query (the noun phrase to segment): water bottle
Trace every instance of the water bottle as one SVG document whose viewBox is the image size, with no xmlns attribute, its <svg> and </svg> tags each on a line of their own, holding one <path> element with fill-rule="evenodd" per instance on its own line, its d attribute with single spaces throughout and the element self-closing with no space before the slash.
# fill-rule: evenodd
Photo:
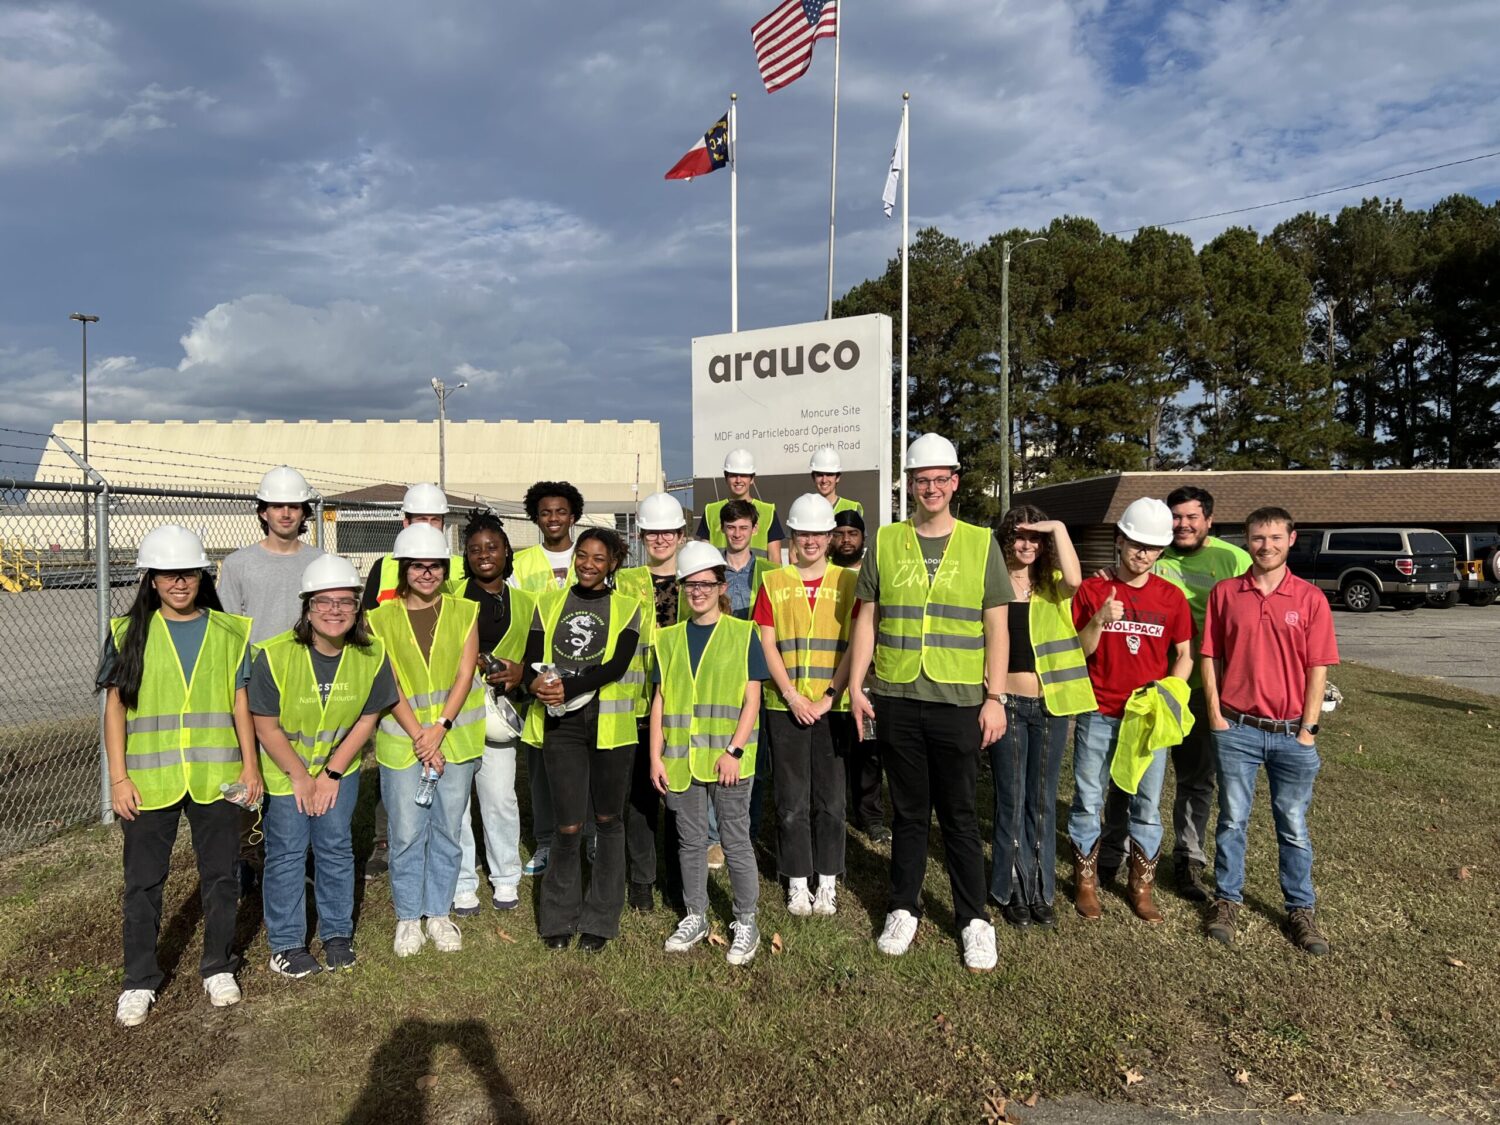
<svg viewBox="0 0 1500 1125">
<path fill-rule="evenodd" d="M 426 809 L 432 805 L 440 774 L 433 766 L 423 766 L 421 778 L 414 797 L 415 804 Z"/>
<path fill-rule="evenodd" d="M 534 669 L 542 674 L 543 682 L 549 684 L 559 681 L 561 677 L 555 665 L 550 664 L 533 664 Z M 562 704 L 547 705 L 547 714 L 555 718 L 560 717 L 566 713 L 566 706 Z"/>
<path fill-rule="evenodd" d="M 872 742 L 876 740 L 876 722 L 873 713 L 863 720 L 861 734 L 863 741 Z M 870 696 L 870 690 L 867 686 L 862 691 L 868 700 Z"/>
<path fill-rule="evenodd" d="M 220 783 L 220 791 L 225 800 L 248 810 L 254 811 L 259 808 L 259 804 L 250 802 L 247 788 L 243 782 L 237 781 L 233 783 Z"/>
</svg>

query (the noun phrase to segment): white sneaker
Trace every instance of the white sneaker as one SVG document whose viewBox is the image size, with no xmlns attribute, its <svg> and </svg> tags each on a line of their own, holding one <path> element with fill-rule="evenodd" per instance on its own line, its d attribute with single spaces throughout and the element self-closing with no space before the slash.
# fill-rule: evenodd
<svg viewBox="0 0 1500 1125">
<path fill-rule="evenodd" d="M 883 953 L 893 956 L 903 955 L 909 948 L 914 938 L 918 925 L 918 918 L 906 910 L 898 910 L 888 913 L 883 931 L 877 940 L 877 948 Z"/>
<path fill-rule="evenodd" d="M 834 877 L 821 877 L 811 907 L 813 914 L 825 916 L 832 916 L 836 914 L 836 883 Z"/>
<path fill-rule="evenodd" d="M 742 915 L 729 925 L 735 936 L 725 957 L 729 965 L 738 966 L 748 963 L 755 955 L 758 949 L 760 936 L 754 915 Z"/>
<path fill-rule="evenodd" d="M 452 906 L 454 913 L 460 916 L 470 916 L 477 915 L 481 908 L 476 889 L 456 893 Z"/>
<path fill-rule="evenodd" d="M 393 948 L 395 956 L 404 958 L 417 954 L 424 944 L 426 939 L 423 933 L 420 919 L 414 920 L 397 920 Z"/>
<path fill-rule="evenodd" d="M 462 935 L 460 929 L 447 915 L 435 917 L 429 917 L 426 922 L 426 934 L 433 942 L 437 952 L 456 952 L 462 950 Z"/>
<path fill-rule="evenodd" d="M 976 918 L 966 925 L 961 934 L 964 964 L 972 972 L 985 972 L 993 970 L 997 963 L 996 935 L 992 924 L 982 919 Z"/>
<path fill-rule="evenodd" d="M 814 908 L 813 899 L 805 879 L 791 879 L 789 883 L 787 895 L 787 910 L 792 916 L 803 917 L 811 915 Z"/>
<path fill-rule="evenodd" d="M 665 952 L 684 952 L 708 936 L 710 927 L 704 915 L 688 914 L 681 922 L 676 930 L 665 942 L 664 947 Z"/>
<path fill-rule="evenodd" d="M 242 1001 L 242 993 L 232 974 L 225 972 L 209 976 L 202 983 L 213 1007 L 229 1007 Z"/>
<path fill-rule="evenodd" d="M 130 989 L 122 992 L 118 999 L 115 1019 L 118 1025 L 125 1027 L 134 1027 L 144 1022 L 151 1006 L 156 999 L 156 991 L 145 989 Z"/>
</svg>

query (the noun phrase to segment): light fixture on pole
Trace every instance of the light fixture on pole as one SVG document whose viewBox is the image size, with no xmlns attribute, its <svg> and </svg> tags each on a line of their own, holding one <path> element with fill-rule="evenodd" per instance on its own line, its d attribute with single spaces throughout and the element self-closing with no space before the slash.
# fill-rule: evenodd
<svg viewBox="0 0 1500 1125">
<path fill-rule="evenodd" d="M 1002 253 L 1000 352 L 1001 368 L 1000 407 L 1001 414 L 1000 425 L 1003 436 L 1001 447 L 1000 488 L 1001 510 L 1002 514 L 1010 509 L 1011 484 L 1010 479 L 1010 458 L 1012 438 L 1010 433 L 1009 384 L 1009 364 L 1008 289 L 1009 269 L 1012 252 L 1030 244 L 1048 241 L 1045 237 L 1038 236 L 1024 240 L 1013 247 L 1009 240 L 1002 240 Z"/>
<path fill-rule="evenodd" d="M 445 427 L 446 421 L 446 398 L 451 394 L 468 386 L 467 382 L 461 382 L 449 388 L 442 380 L 435 377 L 430 380 L 432 388 L 437 396 L 439 405 L 439 486 L 446 496 Z"/>
<path fill-rule="evenodd" d="M 96 315 L 75 312 L 69 315 L 70 320 L 79 322 L 82 330 L 82 361 L 81 365 L 82 385 L 82 457 L 86 464 L 89 460 L 87 377 L 87 331 L 89 323 L 97 323 L 100 318 Z M 85 507 L 83 545 L 85 557 L 89 549 L 88 507 L 87 502 Z M 89 483 L 85 472 L 84 484 Z"/>
</svg>

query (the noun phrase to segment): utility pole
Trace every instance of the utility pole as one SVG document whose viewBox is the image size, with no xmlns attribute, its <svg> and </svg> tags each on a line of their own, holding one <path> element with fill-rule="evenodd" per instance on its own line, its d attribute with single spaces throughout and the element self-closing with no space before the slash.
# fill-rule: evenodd
<svg viewBox="0 0 1500 1125">
<path fill-rule="evenodd" d="M 1010 509 L 1011 484 L 1010 477 L 1011 444 L 1009 396 L 1009 366 L 1008 289 L 1009 269 L 1012 252 L 1032 243 L 1048 241 L 1045 237 L 1038 236 L 1024 240 L 1013 247 L 1009 240 L 1002 241 L 1001 316 L 1000 339 L 1001 376 L 1000 399 L 1002 439 L 1001 447 L 1000 488 L 1001 514 Z"/>
<path fill-rule="evenodd" d="M 75 312 L 69 315 L 69 320 L 80 322 L 82 333 L 82 456 L 85 463 L 89 461 L 87 379 L 87 332 L 89 323 L 97 323 L 100 318 L 96 315 Z M 90 543 L 88 506 L 86 500 L 83 521 L 83 549 L 86 560 Z M 83 483 L 88 484 L 87 473 Z"/>
<path fill-rule="evenodd" d="M 446 461 L 445 446 L 446 398 L 451 394 L 468 386 L 467 382 L 461 382 L 449 388 L 443 381 L 434 377 L 430 383 L 438 399 L 439 407 L 439 486 L 446 497 Z"/>
</svg>

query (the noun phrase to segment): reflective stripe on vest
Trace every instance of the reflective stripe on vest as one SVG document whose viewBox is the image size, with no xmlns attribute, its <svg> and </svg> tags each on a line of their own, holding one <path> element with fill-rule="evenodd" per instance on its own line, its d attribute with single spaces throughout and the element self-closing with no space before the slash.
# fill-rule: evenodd
<svg viewBox="0 0 1500 1125">
<path fill-rule="evenodd" d="M 1062 716 L 1079 714 L 1097 709 L 1097 703 L 1088 675 L 1085 656 L 1072 619 L 1071 598 L 1049 599 L 1041 588 L 1034 587 L 1028 611 L 1028 628 L 1037 671 L 1047 709 L 1053 715 Z M 1061 576 L 1054 575 L 1054 589 Z"/>
<path fill-rule="evenodd" d="M 571 556 L 563 587 L 559 587 L 555 574 L 542 546 L 538 544 L 523 549 L 514 556 L 512 577 L 517 587 L 535 595 L 572 586 L 576 580 Z"/>
<path fill-rule="evenodd" d="M 598 710 L 597 745 L 599 749 L 610 749 L 633 744 L 638 740 L 635 720 L 638 686 L 621 679 L 604 685 L 598 692 Z M 605 664 L 614 656 L 618 639 L 634 616 L 640 616 L 638 598 L 616 589 L 610 592 L 608 634 L 602 660 Z M 568 597 L 568 590 L 557 590 L 543 593 L 537 602 L 544 630 L 543 660 L 551 662 L 555 631 Z M 528 745 L 545 746 L 546 706 L 534 705 L 529 708 L 522 738 Z"/>
<path fill-rule="evenodd" d="M 310 774 L 316 775 L 325 767 L 329 757 L 359 721 L 385 657 L 384 645 L 376 638 L 365 648 L 350 643 L 343 648 L 326 704 L 322 699 L 309 647 L 298 643 L 290 630 L 265 641 L 256 648 L 263 653 L 280 695 L 279 724 L 293 751 L 297 753 Z M 288 796 L 293 792 L 291 779 L 262 748 L 259 756 L 267 793 Z M 357 772 L 361 761 L 357 753 L 343 772 L 347 775 Z"/>
<path fill-rule="evenodd" d="M 848 646 L 857 572 L 829 564 L 811 605 L 808 600 L 803 579 L 794 565 L 767 574 L 765 587 L 773 618 L 777 651 L 796 690 L 814 704 L 822 699 Z M 772 681 L 765 700 L 769 708 L 784 711 L 789 709 L 781 692 Z M 833 710 L 848 711 L 848 692 L 840 693 Z"/>
<path fill-rule="evenodd" d="M 468 635 L 475 627 L 479 607 L 477 602 L 444 594 L 439 597 L 440 612 L 431 647 L 431 661 L 425 659 L 415 637 L 403 599 L 389 600 L 367 614 L 371 629 L 383 643 L 398 682 L 419 723 L 425 727 L 438 722 L 454 684 Z M 444 738 L 441 749 L 445 759 L 457 763 L 481 756 L 484 746 L 485 707 L 482 681 L 476 673 L 453 727 Z M 389 710 L 378 722 L 375 743 L 380 766 L 403 770 L 416 762 L 411 741 Z"/>
<path fill-rule="evenodd" d="M 399 580 L 399 560 L 390 555 L 385 555 L 381 561 L 380 582 L 377 601 L 383 603 L 395 598 Z M 442 592 L 456 596 L 460 596 L 466 579 L 465 560 L 463 556 L 449 556 L 449 576 L 443 584 Z"/>
<path fill-rule="evenodd" d="M 863 517 L 863 507 L 860 502 L 851 500 L 844 497 L 840 497 L 834 507 L 834 511 L 835 515 L 844 511 L 855 511 Z"/>
<path fill-rule="evenodd" d="M 126 711 L 125 753 L 127 773 L 139 791 L 143 811 L 172 806 L 186 794 L 202 805 L 221 799 L 220 784 L 237 780 L 244 765 L 233 716 L 239 674 L 249 642 L 251 619 L 209 610 L 204 638 L 189 682 L 184 678 L 181 662 L 167 625 L 158 610 L 148 624 L 142 679 L 136 707 Z M 111 630 L 117 651 L 122 651 L 130 622 L 124 617 L 111 620 Z"/>
<path fill-rule="evenodd" d="M 750 547 L 752 554 L 761 559 L 767 558 L 769 543 L 769 530 L 776 516 L 775 507 L 771 503 L 751 498 L 750 503 L 757 509 L 757 522 L 751 536 Z M 703 517 L 708 529 L 710 543 L 722 551 L 727 550 L 728 544 L 721 527 L 721 515 L 723 507 L 730 501 L 716 501 L 708 504 L 705 508 Z M 779 564 L 779 560 L 773 560 L 773 564 Z"/>
<path fill-rule="evenodd" d="M 637 646 L 625 675 L 620 682 L 634 692 L 633 713 L 637 720 L 644 719 L 649 711 L 650 699 L 650 671 L 653 665 L 652 647 L 656 633 L 655 592 L 649 567 L 641 566 L 619 570 L 614 576 L 617 591 L 637 599 L 640 614 Z"/>
<path fill-rule="evenodd" d="M 877 678 L 893 684 L 916 681 L 919 670 L 936 683 L 982 684 L 984 676 L 983 602 L 986 565 L 994 542 L 988 530 L 956 520 L 937 570 L 930 580 L 911 520 L 881 528 L 876 534 L 876 556 L 880 585 L 875 660 Z"/>
<path fill-rule="evenodd" d="M 692 669 L 685 621 L 657 633 L 656 654 L 661 667 L 663 707 L 663 763 L 671 791 L 686 791 L 694 779 L 708 783 L 718 780 L 715 765 L 720 755 L 731 746 L 744 702 L 748 675 L 748 645 L 759 641 L 753 622 L 721 614 L 701 655 L 696 675 Z M 739 765 L 742 778 L 754 776 L 758 733 L 758 714 Z"/>
</svg>

